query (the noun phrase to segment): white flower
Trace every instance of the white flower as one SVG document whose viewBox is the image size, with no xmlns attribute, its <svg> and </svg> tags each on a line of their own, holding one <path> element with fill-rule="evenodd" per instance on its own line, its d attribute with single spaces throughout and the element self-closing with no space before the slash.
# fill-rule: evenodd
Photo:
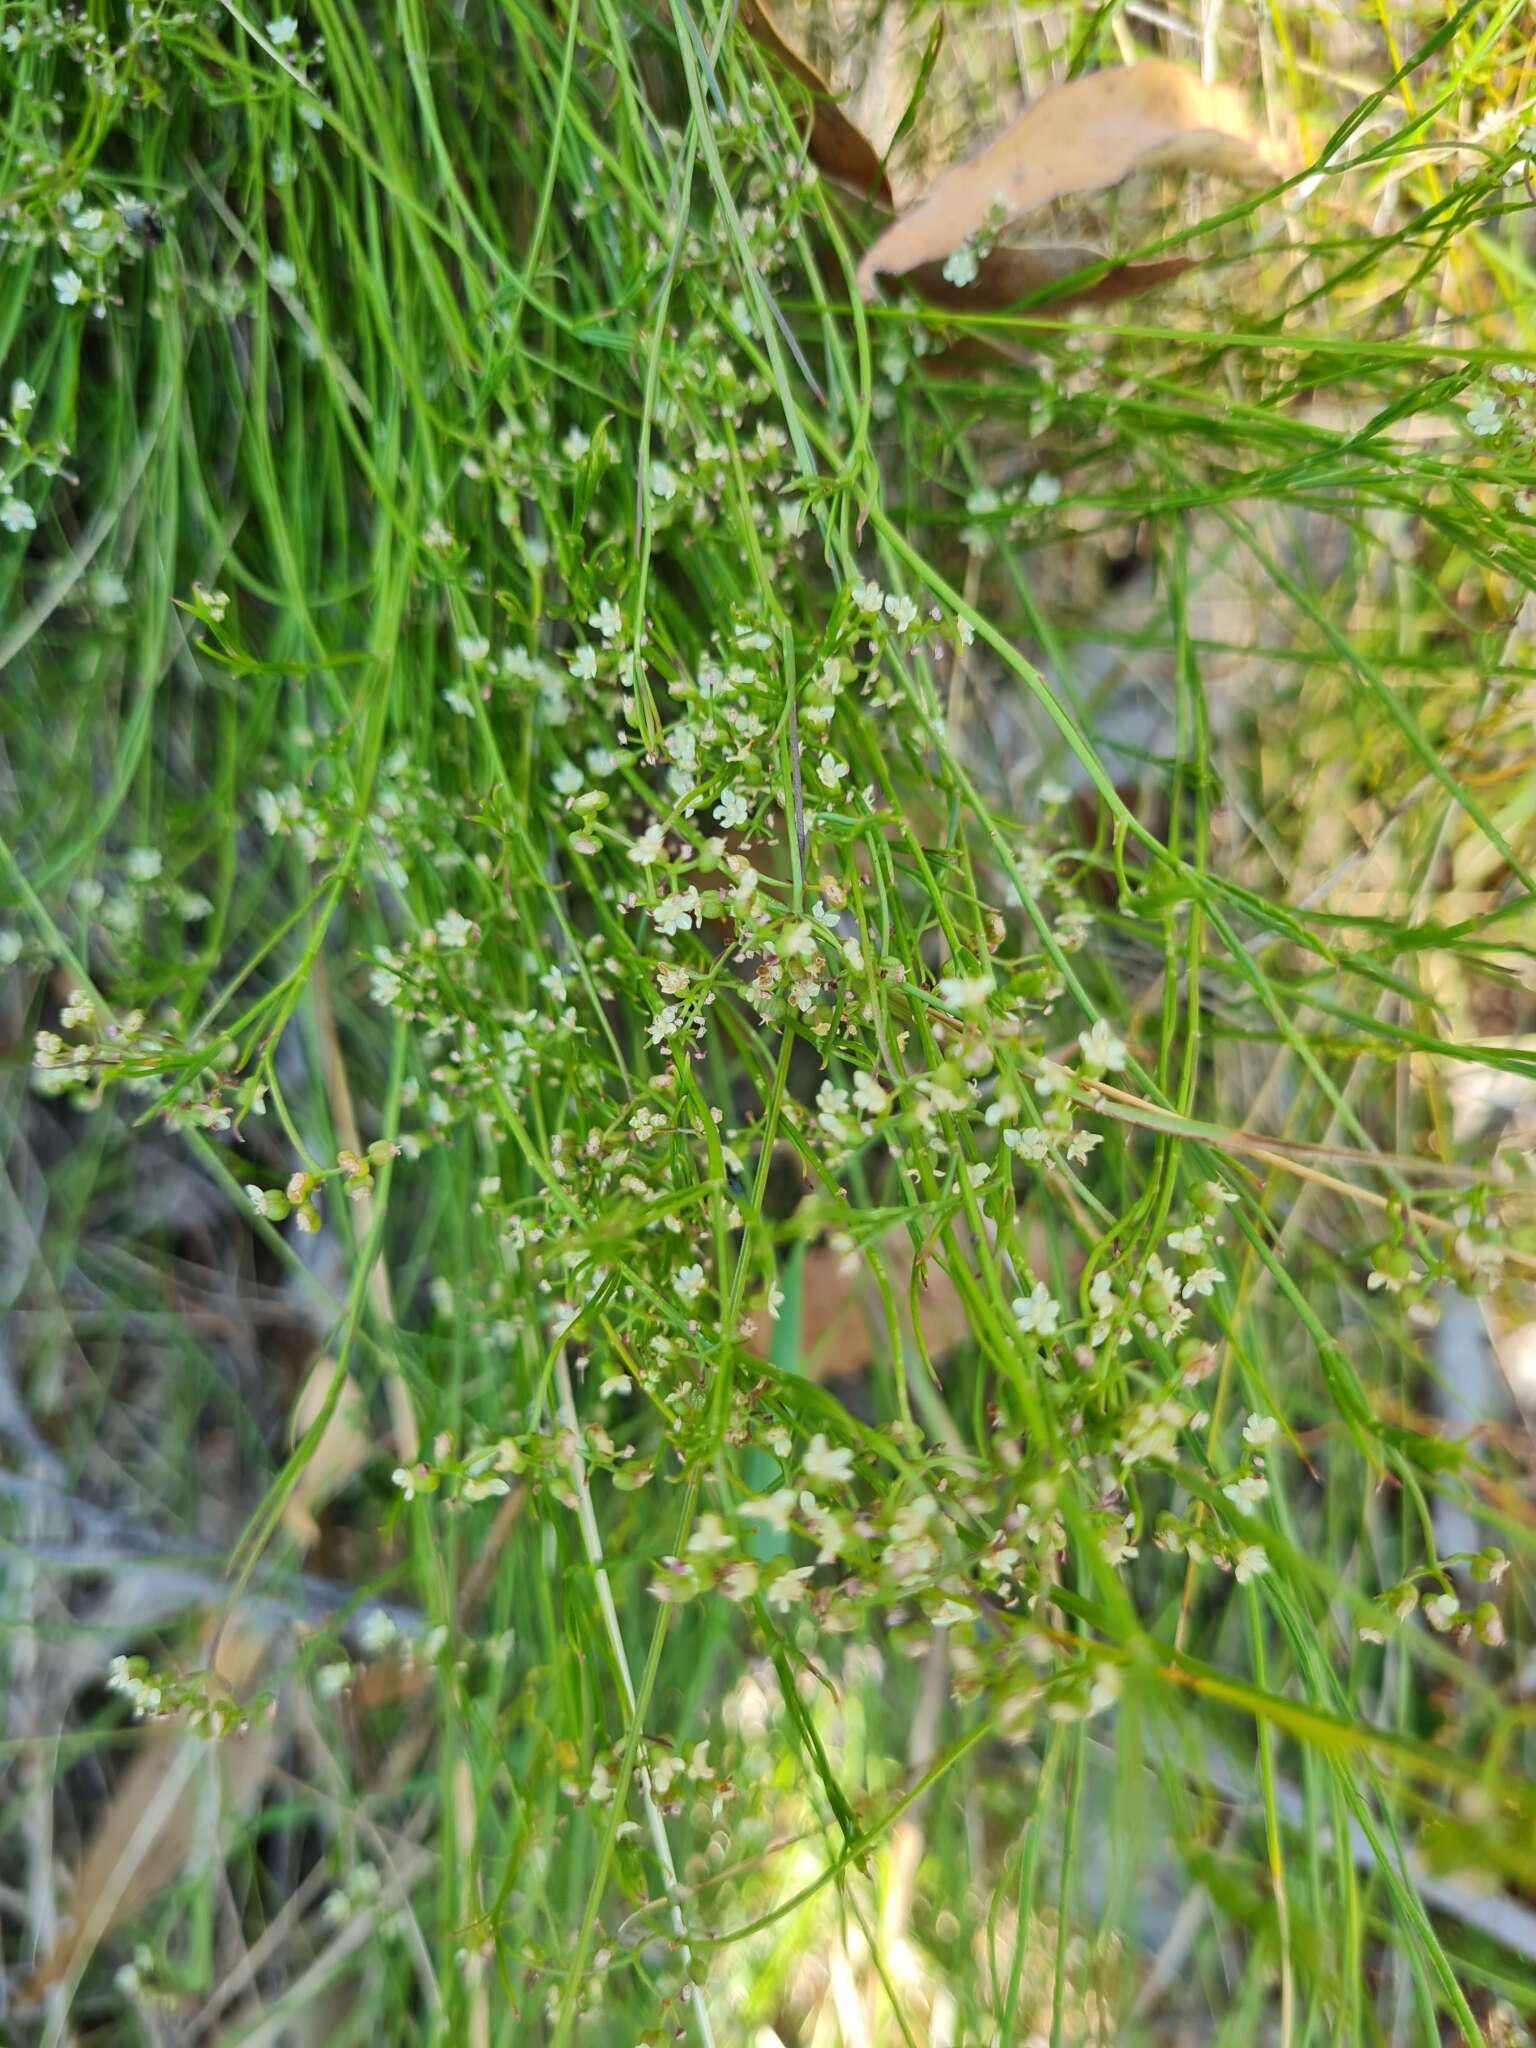
<svg viewBox="0 0 1536 2048">
<path fill-rule="evenodd" d="M 890 1100 L 889 1092 L 876 1081 L 872 1075 L 864 1072 L 855 1072 L 852 1081 L 852 1099 L 860 1113 L 867 1116 L 879 1116 L 888 1108 Z"/>
<path fill-rule="evenodd" d="M 649 1024 L 647 1035 L 652 1045 L 659 1045 L 674 1036 L 680 1027 L 682 1013 L 678 1005 L 666 1005 Z"/>
<path fill-rule="evenodd" d="M 1244 1441 L 1255 1449 L 1263 1449 L 1272 1441 L 1278 1432 L 1278 1424 L 1275 1418 L 1255 1412 L 1249 1415 L 1242 1431 Z"/>
<path fill-rule="evenodd" d="M 1121 1070 L 1127 1063 L 1127 1048 L 1112 1032 L 1103 1018 L 1096 1020 L 1089 1030 L 1079 1034 L 1079 1043 L 1085 1062 L 1091 1067 L 1101 1072 Z"/>
<path fill-rule="evenodd" d="M 284 256 L 279 255 L 272 258 L 268 265 L 267 274 L 269 283 L 278 291 L 291 291 L 299 281 L 296 267 L 291 260 Z"/>
<path fill-rule="evenodd" d="M 670 501 L 677 493 L 678 480 L 674 471 L 663 461 L 653 460 L 650 466 L 650 486 L 652 495 L 664 502 Z"/>
<path fill-rule="evenodd" d="M 1036 507 L 1048 507 L 1058 503 L 1062 494 L 1062 487 L 1058 479 L 1049 473 L 1042 471 L 1033 476 L 1026 495 L 1027 504 Z"/>
<path fill-rule="evenodd" d="M 876 581 L 871 579 L 864 581 L 855 581 L 849 591 L 854 603 L 859 609 L 871 615 L 877 615 L 881 612 L 884 601 L 884 594 Z"/>
<path fill-rule="evenodd" d="M 781 1574 L 766 1587 L 766 1598 L 769 1605 L 776 1613 L 784 1613 L 804 1598 L 807 1590 L 807 1583 L 814 1567 L 804 1566 Z"/>
<path fill-rule="evenodd" d="M 604 598 L 588 618 L 587 624 L 601 635 L 605 641 L 612 642 L 621 632 L 623 625 L 622 613 L 614 601 Z"/>
<path fill-rule="evenodd" d="M 951 285 L 962 288 L 972 283 L 979 272 L 978 257 L 972 244 L 967 240 L 950 254 L 943 266 L 942 277 Z"/>
<path fill-rule="evenodd" d="M 1045 1132 L 1036 1126 L 1022 1129 L 1011 1126 L 1004 1131 L 1004 1142 L 1008 1149 L 1032 1164 L 1043 1164 L 1049 1155 L 1050 1145 Z"/>
<path fill-rule="evenodd" d="M 35 514 L 28 503 L 13 494 L 8 493 L 0 498 L 0 525 L 7 531 L 13 533 L 34 531 L 36 524 Z"/>
<path fill-rule="evenodd" d="M 135 848 L 127 852 L 124 858 L 124 870 L 130 879 L 140 882 L 154 881 L 161 874 L 164 856 L 155 848 Z"/>
<path fill-rule="evenodd" d="M 449 950 L 462 950 L 475 934 L 475 925 L 456 910 L 449 910 L 438 919 L 434 928 L 440 947 Z"/>
<path fill-rule="evenodd" d="M 835 791 L 848 772 L 846 764 L 829 751 L 823 751 L 817 765 L 817 779 L 828 791 Z"/>
<path fill-rule="evenodd" d="M 568 430 L 561 444 L 562 452 L 566 459 L 574 463 L 583 459 L 589 451 L 591 445 L 590 438 L 579 425 L 573 425 Z"/>
<path fill-rule="evenodd" d="M 1235 1578 L 1241 1585 L 1267 1572 L 1268 1562 L 1266 1554 L 1262 1548 L 1256 1545 L 1247 1545 L 1239 1550 L 1234 1561 Z"/>
<path fill-rule="evenodd" d="M 281 48 L 293 42 L 298 34 L 298 21 L 291 15 L 283 15 L 269 20 L 267 27 L 267 35 L 274 45 Z"/>
<path fill-rule="evenodd" d="M 883 608 L 899 632 L 909 632 L 920 616 L 916 604 L 909 596 L 885 595 Z"/>
<path fill-rule="evenodd" d="M 72 268 L 54 272 L 51 280 L 56 296 L 62 305 L 71 306 L 80 303 L 84 290 L 83 280 Z"/>
<path fill-rule="evenodd" d="M 12 381 L 10 389 L 10 405 L 13 416 L 20 418 L 29 413 L 35 403 L 36 393 L 33 387 L 24 379 L 18 378 Z"/>
<path fill-rule="evenodd" d="M 746 824 L 749 814 L 748 804 L 740 792 L 733 788 L 724 790 L 712 814 L 724 829 L 737 829 Z"/>
<path fill-rule="evenodd" d="M 1049 1337 L 1057 1332 L 1060 1318 L 1059 1306 L 1044 1283 L 1036 1281 L 1029 1297 L 1016 1298 L 1011 1306 L 1021 1332 Z"/>
<path fill-rule="evenodd" d="M 1443 1592 L 1424 1603 L 1424 1615 L 1433 1628 L 1442 1633 L 1450 1629 L 1457 1620 L 1460 1610 L 1459 1601 L 1453 1593 Z"/>
<path fill-rule="evenodd" d="M 1222 1490 L 1225 1497 L 1246 1511 L 1260 1504 L 1268 1494 L 1269 1488 L 1267 1479 L 1261 1474 L 1252 1474 L 1223 1486 Z"/>
<path fill-rule="evenodd" d="M 490 642 L 485 636 L 473 633 L 466 633 L 458 636 L 457 645 L 460 656 L 469 666 L 475 666 L 485 661 L 490 652 Z"/>
<path fill-rule="evenodd" d="M 365 1654 L 371 1657 L 378 1656 L 393 1643 L 398 1632 L 397 1625 L 387 1611 L 381 1608 L 372 1608 L 365 1614 L 358 1628 L 358 1642 Z"/>
<path fill-rule="evenodd" d="M 814 1435 L 802 1461 L 802 1470 L 807 1479 L 827 1483 L 845 1483 L 851 1480 L 853 1473 L 853 1453 L 847 1448 L 830 1446 L 825 1435 L 819 1432 Z"/>
<path fill-rule="evenodd" d="M 664 848 L 664 831 L 660 823 L 654 823 L 631 845 L 629 857 L 637 866 L 648 867 L 661 858 Z"/>
<path fill-rule="evenodd" d="M 595 650 L 589 645 L 583 644 L 574 651 L 567 664 L 571 674 L 579 681 L 591 681 L 597 676 L 597 658 Z"/>
<path fill-rule="evenodd" d="M 701 1515 L 686 1544 L 686 1550 L 690 1553 L 707 1555 L 728 1552 L 733 1548 L 733 1539 L 718 1513 L 707 1512 Z"/>
<path fill-rule="evenodd" d="M 981 1009 L 995 988 L 994 978 L 987 972 L 973 976 L 953 976 L 942 978 L 938 985 L 937 992 L 940 1002 L 950 1009 L 961 1011 Z"/>
<path fill-rule="evenodd" d="M 797 1502 L 797 1495 L 793 1489 L 783 1488 L 770 1495 L 746 1501 L 738 1505 L 736 1512 L 739 1517 L 759 1520 L 780 1533 L 786 1532 Z"/>
<path fill-rule="evenodd" d="M 675 1291 L 684 1302 L 691 1304 L 702 1292 L 706 1283 L 705 1269 L 699 1264 L 693 1263 L 681 1267 L 674 1277 L 673 1283 Z"/>
<path fill-rule="evenodd" d="M 694 922 L 702 919 L 702 903 L 697 888 L 691 885 L 685 889 L 675 893 L 652 908 L 650 913 L 658 931 L 668 936 L 692 929 Z"/>
<path fill-rule="evenodd" d="M 1488 437 L 1496 435 L 1501 431 L 1504 419 L 1503 409 L 1491 395 L 1485 394 L 1476 399 L 1468 409 L 1465 416 L 1468 428 L 1475 436 Z"/>
</svg>

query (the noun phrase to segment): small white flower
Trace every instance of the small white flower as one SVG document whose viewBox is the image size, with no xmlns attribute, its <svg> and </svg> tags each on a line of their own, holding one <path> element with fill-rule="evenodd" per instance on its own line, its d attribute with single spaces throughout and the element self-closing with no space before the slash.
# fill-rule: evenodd
<svg viewBox="0 0 1536 2048">
<path fill-rule="evenodd" d="M 848 772 L 847 765 L 829 751 L 823 751 L 817 765 L 817 778 L 823 787 L 830 791 L 835 791 Z"/>
<path fill-rule="evenodd" d="M 861 1071 L 854 1074 L 852 1081 L 852 1100 L 861 1114 L 867 1116 L 879 1116 L 888 1108 L 890 1101 L 889 1092 L 871 1075 Z"/>
<path fill-rule="evenodd" d="M 1264 1449 L 1277 1435 L 1279 1426 L 1275 1418 L 1254 1412 L 1248 1416 L 1242 1432 L 1244 1441 L 1255 1449 Z"/>
<path fill-rule="evenodd" d="M 738 1505 L 736 1512 L 739 1517 L 759 1520 L 780 1533 L 786 1532 L 797 1503 L 797 1495 L 792 1488 L 783 1488 L 770 1495 L 746 1501 Z"/>
<path fill-rule="evenodd" d="M 149 882 L 157 879 L 162 870 L 163 857 L 159 850 L 151 848 L 134 848 L 124 856 L 124 871 L 130 879 L 139 882 Z"/>
<path fill-rule="evenodd" d="M 473 633 L 466 633 L 458 636 L 457 645 L 460 656 L 468 666 L 476 666 L 484 662 L 490 653 L 490 642 L 485 636 Z"/>
<path fill-rule="evenodd" d="M 1058 479 L 1049 473 L 1043 471 L 1037 473 L 1032 479 L 1026 494 L 1027 503 L 1034 507 L 1047 507 L 1055 505 L 1061 499 L 1062 487 Z"/>
<path fill-rule="evenodd" d="M 31 411 L 36 399 L 36 391 L 25 379 L 18 378 L 12 381 L 10 389 L 10 406 L 13 417 L 22 418 Z"/>
<path fill-rule="evenodd" d="M 917 622 L 919 614 L 916 604 L 908 595 L 885 595 L 883 607 L 885 612 L 900 633 L 908 632 Z"/>
<path fill-rule="evenodd" d="M 589 644 L 583 644 L 574 651 L 567 664 L 571 674 L 579 681 L 591 681 L 597 676 L 597 659 L 596 652 Z"/>
<path fill-rule="evenodd" d="M 612 600 L 604 598 L 588 618 L 587 624 L 606 641 L 611 642 L 619 635 L 623 626 L 623 617 L 619 608 Z"/>
<path fill-rule="evenodd" d="M 675 496 L 678 488 L 678 480 L 674 471 L 664 461 L 654 460 L 650 466 L 650 486 L 652 495 L 663 502 L 668 502 Z"/>
<path fill-rule="evenodd" d="M 293 42 L 297 36 L 299 23 L 293 15 L 283 15 L 272 19 L 267 24 L 267 34 L 272 43 L 279 48 L 284 47 Z"/>
<path fill-rule="evenodd" d="M 1225 1485 L 1222 1489 L 1224 1496 L 1245 1511 L 1258 1506 L 1267 1496 L 1269 1488 L 1267 1479 L 1261 1474 L 1253 1474 Z"/>
<path fill-rule="evenodd" d="M 1102 1018 L 1095 1021 L 1090 1029 L 1079 1034 L 1079 1043 L 1085 1062 L 1091 1067 L 1101 1072 L 1117 1071 L 1124 1068 L 1128 1058 L 1126 1046 L 1114 1035 L 1106 1021 Z"/>
<path fill-rule="evenodd" d="M 71 306 L 78 304 L 83 296 L 84 288 L 83 279 L 72 269 L 65 269 L 53 273 L 51 282 L 57 298 L 62 305 Z"/>
<path fill-rule="evenodd" d="M 1446 1632 L 1455 1624 L 1460 1612 L 1460 1604 L 1454 1593 L 1443 1592 L 1424 1603 L 1424 1615 L 1437 1632 Z"/>
<path fill-rule="evenodd" d="M 947 1008 L 959 1011 L 972 1011 L 982 1009 L 995 988 L 994 978 L 989 972 L 976 975 L 943 977 L 939 982 L 937 992 L 940 1002 Z"/>
<path fill-rule="evenodd" d="M 578 425 L 573 425 L 568 430 L 561 444 L 562 452 L 566 459 L 574 463 L 583 459 L 589 451 L 591 444 L 590 437 Z"/>
<path fill-rule="evenodd" d="M 1501 431 L 1504 420 L 1503 407 L 1490 395 L 1484 394 L 1476 399 L 1468 408 L 1465 417 L 1467 426 L 1474 435 L 1481 437 L 1495 436 Z"/>
<path fill-rule="evenodd" d="M 976 251 L 970 242 L 966 241 L 950 254 L 943 266 L 942 277 L 951 285 L 961 288 L 970 285 L 978 275 L 979 263 Z"/>
<path fill-rule="evenodd" d="M 686 1550 L 690 1553 L 708 1555 L 729 1552 L 733 1547 L 733 1539 L 718 1513 L 706 1512 L 701 1515 L 686 1544 Z"/>
<path fill-rule="evenodd" d="M 1045 1131 L 1037 1127 L 1019 1128 L 1011 1126 L 1004 1130 L 1004 1142 L 1008 1149 L 1032 1164 L 1043 1164 L 1049 1156 L 1050 1146 Z"/>
<path fill-rule="evenodd" d="M 697 888 L 691 885 L 685 889 L 675 893 L 652 908 L 650 913 L 658 931 L 668 936 L 692 929 L 695 921 L 702 921 L 702 903 Z"/>
<path fill-rule="evenodd" d="M 8 493 L 0 498 L 0 526 L 10 533 L 29 532 L 35 530 L 36 522 L 35 514 L 28 503 L 15 495 Z"/>
<path fill-rule="evenodd" d="M 439 945 L 446 950 L 460 950 L 466 947 L 475 933 L 474 923 L 456 910 L 449 910 L 438 919 L 434 928 Z"/>
<path fill-rule="evenodd" d="M 702 1265 L 694 1263 L 681 1267 L 675 1275 L 673 1282 L 675 1291 L 684 1302 L 690 1304 L 702 1293 L 706 1283 L 706 1275 Z"/>
<path fill-rule="evenodd" d="M 365 1654 L 371 1657 L 378 1656 L 393 1643 L 398 1632 L 396 1623 L 386 1610 L 374 1607 L 365 1614 L 358 1628 L 358 1642 Z"/>
<path fill-rule="evenodd" d="M 724 790 L 712 814 L 724 829 L 738 829 L 747 823 L 749 808 L 745 798 L 734 787 Z"/>
<path fill-rule="evenodd" d="M 801 1469 L 807 1479 L 824 1483 L 847 1483 L 853 1477 L 853 1453 L 845 1447 L 832 1447 L 823 1433 L 817 1432 L 803 1456 Z"/>
<path fill-rule="evenodd" d="M 270 259 L 267 270 L 268 282 L 278 291 L 290 291 L 297 285 L 298 277 L 296 266 L 289 258 L 279 255 Z"/>
<path fill-rule="evenodd" d="M 813 1567 L 803 1566 L 781 1574 L 766 1587 L 766 1598 L 769 1605 L 776 1613 L 785 1613 L 804 1598 Z"/>
<path fill-rule="evenodd" d="M 876 580 L 870 579 L 865 581 L 856 581 L 851 585 L 850 594 L 855 605 L 869 615 L 880 615 L 884 602 L 884 594 Z"/>
<path fill-rule="evenodd" d="M 1234 1561 L 1235 1576 L 1240 1585 L 1266 1573 L 1268 1566 L 1267 1556 L 1262 1548 L 1256 1545 L 1247 1545 L 1239 1550 Z"/>
<path fill-rule="evenodd" d="M 1059 1326 L 1060 1308 L 1044 1283 L 1037 1281 L 1028 1297 L 1016 1298 L 1011 1306 L 1020 1330 L 1025 1333 L 1048 1336 L 1055 1334 Z"/>
</svg>

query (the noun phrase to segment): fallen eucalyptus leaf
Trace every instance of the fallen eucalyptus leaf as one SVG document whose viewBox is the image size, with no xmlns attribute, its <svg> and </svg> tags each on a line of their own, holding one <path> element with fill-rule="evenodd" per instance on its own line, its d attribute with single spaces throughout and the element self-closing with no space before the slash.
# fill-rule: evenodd
<svg viewBox="0 0 1536 2048">
<path fill-rule="evenodd" d="M 1160 167 L 1213 171 L 1260 184 L 1275 176 L 1274 168 L 1251 133 L 1244 108 L 1233 91 L 1207 84 L 1164 59 L 1148 61 L 1075 79 L 1043 95 L 991 144 L 937 179 L 923 199 L 876 239 L 859 264 L 858 283 L 865 298 L 875 296 L 881 276 L 903 277 L 927 265 L 941 267 L 967 245 L 1059 199 L 1112 188 L 1136 170 Z M 965 301 L 982 275 L 980 252 L 970 286 L 942 280 Z M 992 249 L 986 257 L 1034 253 Z"/>
<path fill-rule="evenodd" d="M 917 265 L 905 275 L 904 282 L 929 303 L 949 310 L 982 312 L 999 310 L 1046 291 L 1078 272 L 1105 261 L 1103 252 L 1087 248 L 1036 246 L 1017 248 L 1004 245 L 993 248 L 979 263 L 977 277 L 965 287 L 947 281 L 938 262 Z M 1080 288 L 1055 293 L 1041 311 L 1047 313 L 1066 306 L 1102 304 L 1154 288 L 1182 276 L 1194 266 L 1192 259 L 1176 257 L 1139 263 L 1119 264 Z"/>
<path fill-rule="evenodd" d="M 811 93 L 809 147 L 813 161 L 829 177 L 879 201 L 888 210 L 893 204 L 891 190 L 883 164 L 870 142 L 837 104 L 828 81 L 785 39 L 764 0 L 741 0 L 740 21 L 760 47 Z"/>
</svg>

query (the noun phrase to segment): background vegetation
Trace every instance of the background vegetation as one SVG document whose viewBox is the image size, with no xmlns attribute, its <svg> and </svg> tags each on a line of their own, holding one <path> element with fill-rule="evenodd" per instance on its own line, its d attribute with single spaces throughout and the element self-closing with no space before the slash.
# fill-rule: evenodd
<svg viewBox="0 0 1536 2048">
<path fill-rule="evenodd" d="M 1052 214 L 1049 244 L 1192 261 L 1179 280 L 1109 307 L 860 296 L 853 272 L 880 219 L 815 172 L 805 87 L 723 8 L 568 0 L 243 9 L 10 0 L 2 19 L 0 594 L 6 1164 L 0 1414 L 6 1679 L 0 1853 L 8 2039 L 84 2043 L 1359 2043 L 1523 2040 L 1536 1995 L 1531 1618 L 1534 654 L 1531 19 L 1522 5 L 919 7 L 781 19 L 888 167 L 899 207 L 1053 82 L 1157 55 L 1240 91 L 1275 170 L 1258 189 L 1158 173 Z"/>
</svg>

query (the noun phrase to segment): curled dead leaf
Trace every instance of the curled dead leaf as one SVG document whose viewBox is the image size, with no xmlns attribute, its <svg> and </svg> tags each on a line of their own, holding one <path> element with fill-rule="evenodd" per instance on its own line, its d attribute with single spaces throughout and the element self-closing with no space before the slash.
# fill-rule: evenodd
<svg viewBox="0 0 1536 2048">
<path fill-rule="evenodd" d="M 858 265 L 858 284 L 866 299 L 876 294 L 881 276 L 905 277 L 929 265 L 939 268 L 967 244 L 1062 199 L 1112 188 L 1137 170 L 1161 167 L 1217 172 L 1255 183 L 1269 182 L 1276 170 L 1254 137 L 1241 101 L 1229 88 L 1208 85 L 1169 61 L 1151 60 L 1081 77 L 1045 93 L 991 144 L 938 178 L 923 199 L 877 238 Z M 1027 258 L 1036 252 L 993 249 L 991 256 Z M 976 304 L 974 284 L 961 289 L 967 304 Z"/>
<path fill-rule="evenodd" d="M 1043 246 L 1023 248 L 997 246 L 979 261 L 977 277 L 968 286 L 956 286 L 944 277 L 940 262 L 916 265 L 903 280 L 923 298 L 940 308 L 976 312 L 999 310 L 1048 291 L 1072 275 L 1104 261 L 1102 253 L 1088 248 Z M 1191 259 L 1177 257 L 1139 263 L 1118 264 L 1082 287 L 1054 295 L 1042 310 L 1048 313 L 1061 306 L 1104 304 L 1154 288 L 1178 278 L 1194 267 Z"/>
<path fill-rule="evenodd" d="M 891 208 L 893 199 L 884 166 L 869 140 L 838 105 L 829 82 L 784 37 L 764 0 L 742 0 L 740 18 L 751 37 L 776 63 L 804 86 L 811 95 L 809 146 L 812 159 L 825 175 Z"/>
<path fill-rule="evenodd" d="M 862 1258 L 850 1268 L 844 1256 L 826 1244 L 806 1252 L 800 1279 L 800 1370 L 816 1381 L 857 1375 L 887 1351 L 889 1339 L 884 1311 Z M 966 1310 L 953 1281 L 933 1260 L 927 1261 L 916 1297 L 924 1348 L 931 1359 L 944 1355 L 969 1334 Z M 895 1227 L 872 1255 L 883 1259 L 904 1329 L 909 1329 L 913 1251 L 906 1230 Z M 768 1357 L 772 1328 L 763 1317 L 751 1341 L 758 1356 Z"/>
</svg>

